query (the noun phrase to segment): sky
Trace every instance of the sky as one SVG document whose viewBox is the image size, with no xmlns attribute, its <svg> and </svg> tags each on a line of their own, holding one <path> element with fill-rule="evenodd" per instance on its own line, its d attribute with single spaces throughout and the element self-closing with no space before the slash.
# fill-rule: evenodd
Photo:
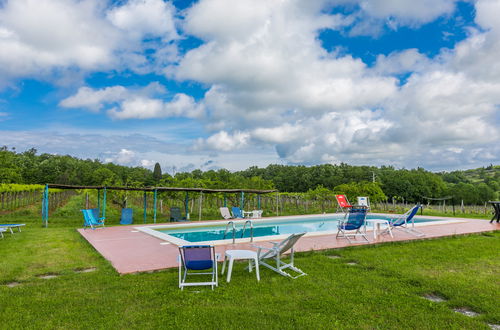
<svg viewBox="0 0 500 330">
<path fill-rule="evenodd" d="M 39 152 L 88 158 L 130 166 L 153 167 L 157 161 L 166 173 L 225 168 L 233 171 L 272 164 L 306 165 L 347 163 L 353 165 L 390 165 L 399 168 L 423 168 L 434 171 L 474 168 L 500 162 L 500 0 L 308 0 L 168 0 L 0 0 L 0 144 L 21 152 L 34 147 Z"/>
</svg>

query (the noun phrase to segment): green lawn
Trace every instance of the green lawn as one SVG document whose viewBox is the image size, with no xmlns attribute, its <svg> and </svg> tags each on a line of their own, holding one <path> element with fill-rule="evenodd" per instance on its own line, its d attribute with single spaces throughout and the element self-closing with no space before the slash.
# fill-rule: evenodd
<svg viewBox="0 0 500 330">
<path fill-rule="evenodd" d="M 11 218 L 0 217 L 0 222 L 27 222 L 22 233 L 8 234 L 0 242 L 0 329 L 30 328 L 54 328 L 75 329 L 98 328 L 132 328 L 239 329 L 256 328 L 265 329 L 372 328 L 488 329 L 488 323 L 500 325 L 500 232 L 372 246 L 368 246 L 298 254 L 296 264 L 310 275 L 293 280 L 282 277 L 266 269 L 261 269 L 261 282 L 257 283 L 254 274 L 245 273 L 243 263 L 236 263 L 231 283 L 222 282 L 213 292 L 209 287 L 177 289 L 177 269 L 158 272 L 120 276 L 75 230 L 80 221 L 54 217 L 50 228 L 41 228 L 39 218 L 28 218 L 18 214 Z M 473 318 L 452 311 L 458 307 L 466 307 L 481 314 Z M 434 293 L 448 300 L 437 303 L 423 299 L 422 294 Z M 39 275 L 58 274 L 57 278 L 41 279 Z M 74 271 L 94 267 L 96 271 L 85 273 Z M 19 282 L 20 286 L 8 287 L 10 282 Z"/>
</svg>

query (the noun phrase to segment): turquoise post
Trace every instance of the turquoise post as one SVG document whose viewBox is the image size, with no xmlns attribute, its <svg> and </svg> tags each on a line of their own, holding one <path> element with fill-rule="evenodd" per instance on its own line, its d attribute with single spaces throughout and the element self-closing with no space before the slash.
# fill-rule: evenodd
<svg viewBox="0 0 500 330">
<path fill-rule="evenodd" d="M 242 190 L 241 195 L 240 208 L 243 212 L 244 206 L 244 193 Z"/>
<path fill-rule="evenodd" d="M 190 219 L 189 208 L 189 195 L 187 191 L 186 190 L 185 203 L 185 208 L 186 216 L 186 220 L 189 220 Z"/>
<path fill-rule="evenodd" d="M 48 184 L 46 184 L 43 192 L 42 207 L 42 224 L 44 227 L 48 227 L 48 221 L 49 213 L 48 215 L 49 201 L 49 189 Z"/>
<path fill-rule="evenodd" d="M 147 196 L 146 191 L 144 191 L 143 200 L 144 214 L 143 212 L 144 223 L 146 223 L 147 215 Z"/>
<path fill-rule="evenodd" d="M 262 195 L 258 194 L 258 205 L 257 209 L 260 210 L 261 210 L 261 196 Z"/>
<path fill-rule="evenodd" d="M 156 223 L 157 209 L 157 189 L 155 189 L 154 192 L 154 223 Z"/>
<path fill-rule="evenodd" d="M 224 197 L 223 204 L 224 207 L 227 207 L 227 197 L 226 193 L 224 193 Z"/>
<path fill-rule="evenodd" d="M 106 187 L 104 187 L 103 192 L 102 215 L 103 218 L 106 218 L 106 198 L 107 192 Z"/>
<path fill-rule="evenodd" d="M 97 192 L 98 192 L 97 201 L 97 207 L 99 214 L 101 211 L 101 200 L 100 195 L 101 195 L 100 193 L 100 189 L 98 189 Z"/>
</svg>

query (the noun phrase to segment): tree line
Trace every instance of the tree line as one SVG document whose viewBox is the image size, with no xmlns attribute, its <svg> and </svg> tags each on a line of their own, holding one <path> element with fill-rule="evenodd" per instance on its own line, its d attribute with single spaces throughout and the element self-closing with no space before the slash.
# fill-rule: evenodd
<svg viewBox="0 0 500 330">
<path fill-rule="evenodd" d="M 294 193 L 305 193 L 316 198 L 334 193 L 345 193 L 350 198 L 361 195 L 366 195 L 377 201 L 386 200 L 400 202 L 426 202 L 428 198 L 452 197 L 455 204 L 481 204 L 489 200 L 499 199 L 500 181 L 500 166 L 489 166 L 473 170 L 433 173 L 422 168 L 412 169 L 397 169 L 391 166 L 354 166 L 342 163 L 337 165 L 327 164 L 312 166 L 270 165 L 264 168 L 254 166 L 242 171 L 232 172 L 225 169 L 202 171 L 198 169 L 190 172 L 180 172 L 172 176 L 166 173 L 162 173 L 160 165 L 156 164 L 153 171 L 142 167 L 130 167 L 102 162 L 96 159 L 81 159 L 67 155 L 37 154 L 36 148 L 21 152 L 10 150 L 5 146 L 0 149 L 0 183 L 35 184 L 55 183 L 74 185 L 96 185 L 142 187 L 156 186 L 226 188 L 276 189 L 281 192 Z"/>
</svg>

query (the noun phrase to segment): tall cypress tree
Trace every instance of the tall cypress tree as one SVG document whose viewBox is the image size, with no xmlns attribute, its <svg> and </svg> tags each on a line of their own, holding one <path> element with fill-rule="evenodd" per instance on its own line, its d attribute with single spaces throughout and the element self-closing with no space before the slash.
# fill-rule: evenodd
<svg viewBox="0 0 500 330">
<path fill-rule="evenodd" d="M 161 168 L 159 162 L 155 163 L 153 174 L 153 178 L 157 183 L 161 180 L 162 176 L 162 173 Z"/>
</svg>

